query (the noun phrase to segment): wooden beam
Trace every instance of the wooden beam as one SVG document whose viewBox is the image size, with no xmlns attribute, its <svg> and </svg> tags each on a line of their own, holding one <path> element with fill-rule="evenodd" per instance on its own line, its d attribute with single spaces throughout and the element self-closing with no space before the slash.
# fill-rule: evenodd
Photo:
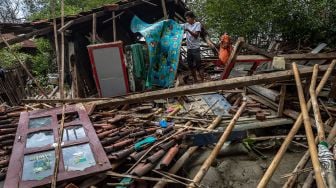
<svg viewBox="0 0 336 188">
<path fill-rule="evenodd" d="M 6 41 L 10 45 L 16 44 L 17 43 L 22 42 L 29 39 L 35 37 L 33 36 L 42 35 L 49 33 L 53 31 L 53 27 L 52 26 L 48 26 L 42 29 L 36 30 L 21 36 L 16 37 Z M 0 44 L 0 49 L 1 49 L 7 46 L 6 45 L 4 41 L 1 41 Z"/>
<path fill-rule="evenodd" d="M 303 54 L 281 54 L 274 57 L 283 57 L 287 60 L 293 60 L 291 61 L 298 60 L 320 60 L 324 59 L 327 60 L 336 59 L 336 53 L 332 52 L 334 53 L 321 53 L 313 54 L 309 53 Z M 273 58 L 262 56 L 264 55 L 238 55 L 237 57 L 237 61 L 247 61 L 251 60 L 260 61 L 267 61 L 267 60 L 271 61 L 272 59 Z"/>
<path fill-rule="evenodd" d="M 255 85 L 253 86 L 249 86 L 248 89 L 254 90 L 256 92 L 263 96 L 264 96 L 269 99 L 273 101 L 274 102 L 278 101 L 280 96 L 280 93 L 276 91 L 269 89 L 259 85 Z"/>
<path fill-rule="evenodd" d="M 65 38 L 64 33 L 63 31 L 61 34 L 61 64 L 59 76 L 60 76 L 59 81 L 59 86 L 60 98 L 63 99 L 64 99 L 64 78 L 65 58 L 65 46 L 64 42 Z M 61 27 L 65 26 L 64 25 L 64 0 L 61 0 Z"/>
<path fill-rule="evenodd" d="M 256 75 L 241 77 L 234 78 L 197 84 L 178 87 L 176 88 L 166 89 L 155 91 L 124 96 L 111 98 L 106 98 L 102 101 L 96 101 L 97 107 L 101 107 L 113 105 L 128 104 L 146 101 L 147 100 L 151 100 L 162 99 L 200 93 L 207 92 L 239 88 L 252 85 L 266 84 L 273 83 L 279 81 L 289 80 L 293 79 L 293 70 L 288 70 L 286 71 L 280 71 L 272 73 L 268 73 Z M 81 99 L 61 100 L 57 99 L 41 100 L 27 99 L 22 102 L 30 103 L 34 103 L 38 102 L 47 103 L 74 102 L 87 102 L 95 99 Z M 302 76 L 308 76 L 312 74 L 312 67 L 307 68 L 302 68 L 300 71 Z M 324 72 L 328 69 L 328 65 L 320 66 L 320 73 Z"/>
<path fill-rule="evenodd" d="M 283 84 L 281 86 L 280 96 L 278 109 L 277 113 L 278 117 L 282 117 L 283 115 L 285 101 L 286 91 L 286 86 L 287 85 Z"/>
<path fill-rule="evenodd" d="M 53 25 L 54 37 L 55 51 L 56 55 L 57 69 L 58 75 L 58 79 L 61 79 L 59 78 L 60 76 L 60 57 L 58 39 L 57 25 L 55 9 L 56 5 L 56 0 L 52 0 L 51 3 L 51 8 L 53 20 Z"/>
<path fill-rule="evenodd" d="M 72 20 L 68 22 L 59 29 L 58 32 L 61 33 L 65 31 L 67 29 L 72 25 L 74 21 Z"/>
<path fill-rule="evenodd" d="M 252 45 L 245 43 L 243 45 L 244 49 L 245 48 L 259 54 L 269 58 L 273 58 L 275 56 L 277 55 L 268 52 L 262 49 L 256 47 Z"/>
<path fill-rule="evenodd" d="M 168 15 L 166 5 L 166 1 L 165 0 L 161 0 L 161 3 L 163 11 L 164 19 L 168 19 Z"/>
<path fill-rule="evenodd" d="M 292 60 L 319 60 L 323 59 L 328 60 L 336 59 L 336 53 L 319 53 L 315 54 L 308 53 L 304 54 L 289 54 L 277 55 L 280 57 L 285 57 L 285 59 Z"/>
<path fill-rule="evenodd" d="M 96 13 L 93 13 L 92 16 L 93 17 L 92 20 L 93 18 L 92 23 L 92 44 L 95 44 L 96 42 Z"/>
<path fill-rule="evenodd" d="M 244 38 L 240 37 L 237 41 L 233 50 L 231 53 L 224 70 L 223 74 L 221 76 L 222 79 L 227 79 L 229 77 L 230 73 L 233 68 L 235 64 L 235 62 L 240 51 L 241 51 L 242 45 L 244 42 Z"/>
</svg>

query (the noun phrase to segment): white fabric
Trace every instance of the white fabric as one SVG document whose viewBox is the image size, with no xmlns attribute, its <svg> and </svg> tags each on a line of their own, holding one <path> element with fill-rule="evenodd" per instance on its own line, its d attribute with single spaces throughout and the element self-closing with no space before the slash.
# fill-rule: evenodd
<svg viewBox="0 0 336 188">
<path fill-rule="evenodd" d="M 186 37 L 187 45 L 187 49 L 196 49 L 200 48 L 200 36 L 197 37 L 199 38 L 196 38 L 190 34 L 190 33 L 186 31 Z M 199 22 L 195 22 L 194 24 L 190 24 L 188 23 L 182 24 L 182 26 L 184 29 L 188 29 L 193 32 L 201 32 L 201 23 Z"/>
</svg>

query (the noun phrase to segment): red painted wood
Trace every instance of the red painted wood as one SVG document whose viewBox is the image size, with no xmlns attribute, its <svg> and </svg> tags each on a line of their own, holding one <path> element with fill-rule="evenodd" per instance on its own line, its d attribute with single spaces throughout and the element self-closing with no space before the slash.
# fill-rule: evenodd
<svg viewBox="0 0 336 188">
<path fill-rule="evenodd" d="M 46 146 L 38 148 L 32 148 L 26 149 L 25 147 L 28 133 L 44 130 L 52 130 L 54 134 L 54 143 L 56 143 L 56 139 L 58 136 L 58 128 L 59 124 L 56 116 L 62 114 L 62 107 L 57 108 L 46 110 L 40 110 L 29 112 L 22 112 L 20 118 L 17 132 L 9 165 L 5 182 L 5 187 L 32 187 L 50 184 L 51 182 L 52 175 L 41 180 L 27 181 L 21 181 L 22 175 L 24 156 L 25 154 L 29 154 L 46 151 L 54 150 L 54 146 Z M 61 148 L 88 143 L 89 144 L 96 162 L 96 165 L 85 169 L 82 171 L 65 171 L 63 157 L 62 153 L 59 168 L 58 181 L 62 181 L 82 176 L 107 170 L 111 168 L 111 165 L 101 144 L 83 105 L 81 104 L 77 104 L 75 105 L 67 106 L 64 113 L 78 112 L 79 119 L 65 124 L 63 128 L 76 125 L 82 125 L 87 137 L 72 141 L 65 141 Z M 40 117 L 44 117 L 47 116 L 51 116 L 52 120 L 51 126 L 40 128 L 28 129 L 29 119 Z"/>
</svg>

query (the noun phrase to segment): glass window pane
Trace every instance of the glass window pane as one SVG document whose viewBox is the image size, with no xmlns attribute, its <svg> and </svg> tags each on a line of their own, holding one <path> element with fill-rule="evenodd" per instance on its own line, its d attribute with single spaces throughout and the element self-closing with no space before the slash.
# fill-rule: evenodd
<svg viewBox="0 0 336 188">
<path fill-rule="evenodd" d="M 71 126 L 73 127 L 68 127 L 64 129 L 63 136 L 63 141 L 70 141 L 75 140 L 86 137 L 84 129 L 82 126 Z"/>
<path fill-rule="evenodd" d="M 63 156 L 65 168 L 66 171 L 78 171 L 76 170 L 82 171 L 87 168 L 93 166 L 97 165 L 96 164 L 92 151 L 89 144 L 81 144 L 83 145 L 78 145 L 65 148 L 62 149 Z"/>
<path fill-rule="evenodd" d="M 30 118 L 28 128 L 39 128 L 51 125 L 51 122 L 52 120 L 50 116 L 46 117 L 44 117 L 31 119 Z"/>
<path fill-rule="evenodd" d="M 53 131 L 38 131 L 40 132 L 36 132 L 28 134 L 27 139 L 26 148 L 30 148 L 46 146 L 46 145 L 53 144 L 54 142 L 54 138 Z"/>
<path fill-rule="evenodd" d="M 27 180 L 40 180 L 53 174 L 54 169 L 55 157 L 55 152 L 54 150 L 52 151 L 42 152 L 34 154 L 24 156 L 23 172 L 22 179 L 22 180 L 26 181 Z"/>
</svg>

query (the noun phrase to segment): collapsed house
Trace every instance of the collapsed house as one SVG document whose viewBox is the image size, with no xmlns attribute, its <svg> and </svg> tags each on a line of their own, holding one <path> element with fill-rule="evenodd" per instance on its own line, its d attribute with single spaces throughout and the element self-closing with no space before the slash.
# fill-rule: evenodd
<svg viewBox="0 0 336 188">
<path fill-rule="evenodd" d="M 163 7 L 160 1 L 143 1 L 135 0 L 106 6 L 74 16 L 67 16 L 65 26 L 59 30 L 65 31 L 66 40 L 65 71 L 69 76 L 68 83 L 71 87 L 72 98 L 60 99 L 53 97 L 57 90 L 44 97 L 23 99 L 24 106 L 13 107 L 2 105 L 0 111 L 0 158 L 0 179 L 6 179 L 5 186 L 30 187 L 56 185 L 62 187 L 174 187 L 178 186 L 197 187 L 207 186 L 212 187 L 276 187 L 284 184 L 286 188 L 304 184 L 313 184 L 315 175 L 317 186 L 321 183 L 321 176 L 327 186 L 332 187 L 334 166 L 315 161 L 319 158 L 333 165 L 332 153 L 321 145 L 335 146 L 335 109 L 329 99 L 335 98 L 336 89 L 334 72 L 336 53 L 325 49 L 326 45 L 322 43 L 309 53 L 284 54 L 274 42 L 266 51 L 238 39 L 225 68 L 216 66 L 217 57 L 210 47 L 203 46 L 203 58 L 207 80 L 203 83 L 188 85 L 187 76 L 182 73 L 176 75 L 177 79 L 172 88 L 143 92 L 145 78 L 139 81 L 135 80 L 135 70 L 128 67 L 133 57 L 132 49 L 145 54 L 148 49 L 142 37 L 130 30 L 135 15 L 146 23 L 159 23 L 164 16 L 177 20 L 184 21 L 182 16 L 187 9 L 181 1 L 166 1 Z M 19 29 L 27 34 L 8 40 L 10 44 L 35 36 L 47 36 L 53 39 L 51 21 L 44 20 L 5 28 L 9 33 Z M 104 70 L 118 78 L 120 82 L 113 85 L 109 84 L 103 85 L 99 70 Z M 319 157 L 312 134 L 318 133 L 319 145 Z M 312 167 L 308 166 L 309 156 L 313 159 Z M 313 107 L 314 111 L 309 115 L 306 110 Z M 103 93 L 117 90 L 124 93 Z M 281 160 L 285 160 L 290 165 L 284 165 Z M 324 149 L 325 156 L 321 154 L 320 148 Z M 282 175 L 282 179 L 273 175 L 275 174 Z M 101 98 L 91 98 L 97 94 Z M 182 46 L 181 56 L 185 55 Z M 287 151 L 296 151 L 297 155 Z M 309 125 L 309 117 L 313 123 Z"/>
</svg>

